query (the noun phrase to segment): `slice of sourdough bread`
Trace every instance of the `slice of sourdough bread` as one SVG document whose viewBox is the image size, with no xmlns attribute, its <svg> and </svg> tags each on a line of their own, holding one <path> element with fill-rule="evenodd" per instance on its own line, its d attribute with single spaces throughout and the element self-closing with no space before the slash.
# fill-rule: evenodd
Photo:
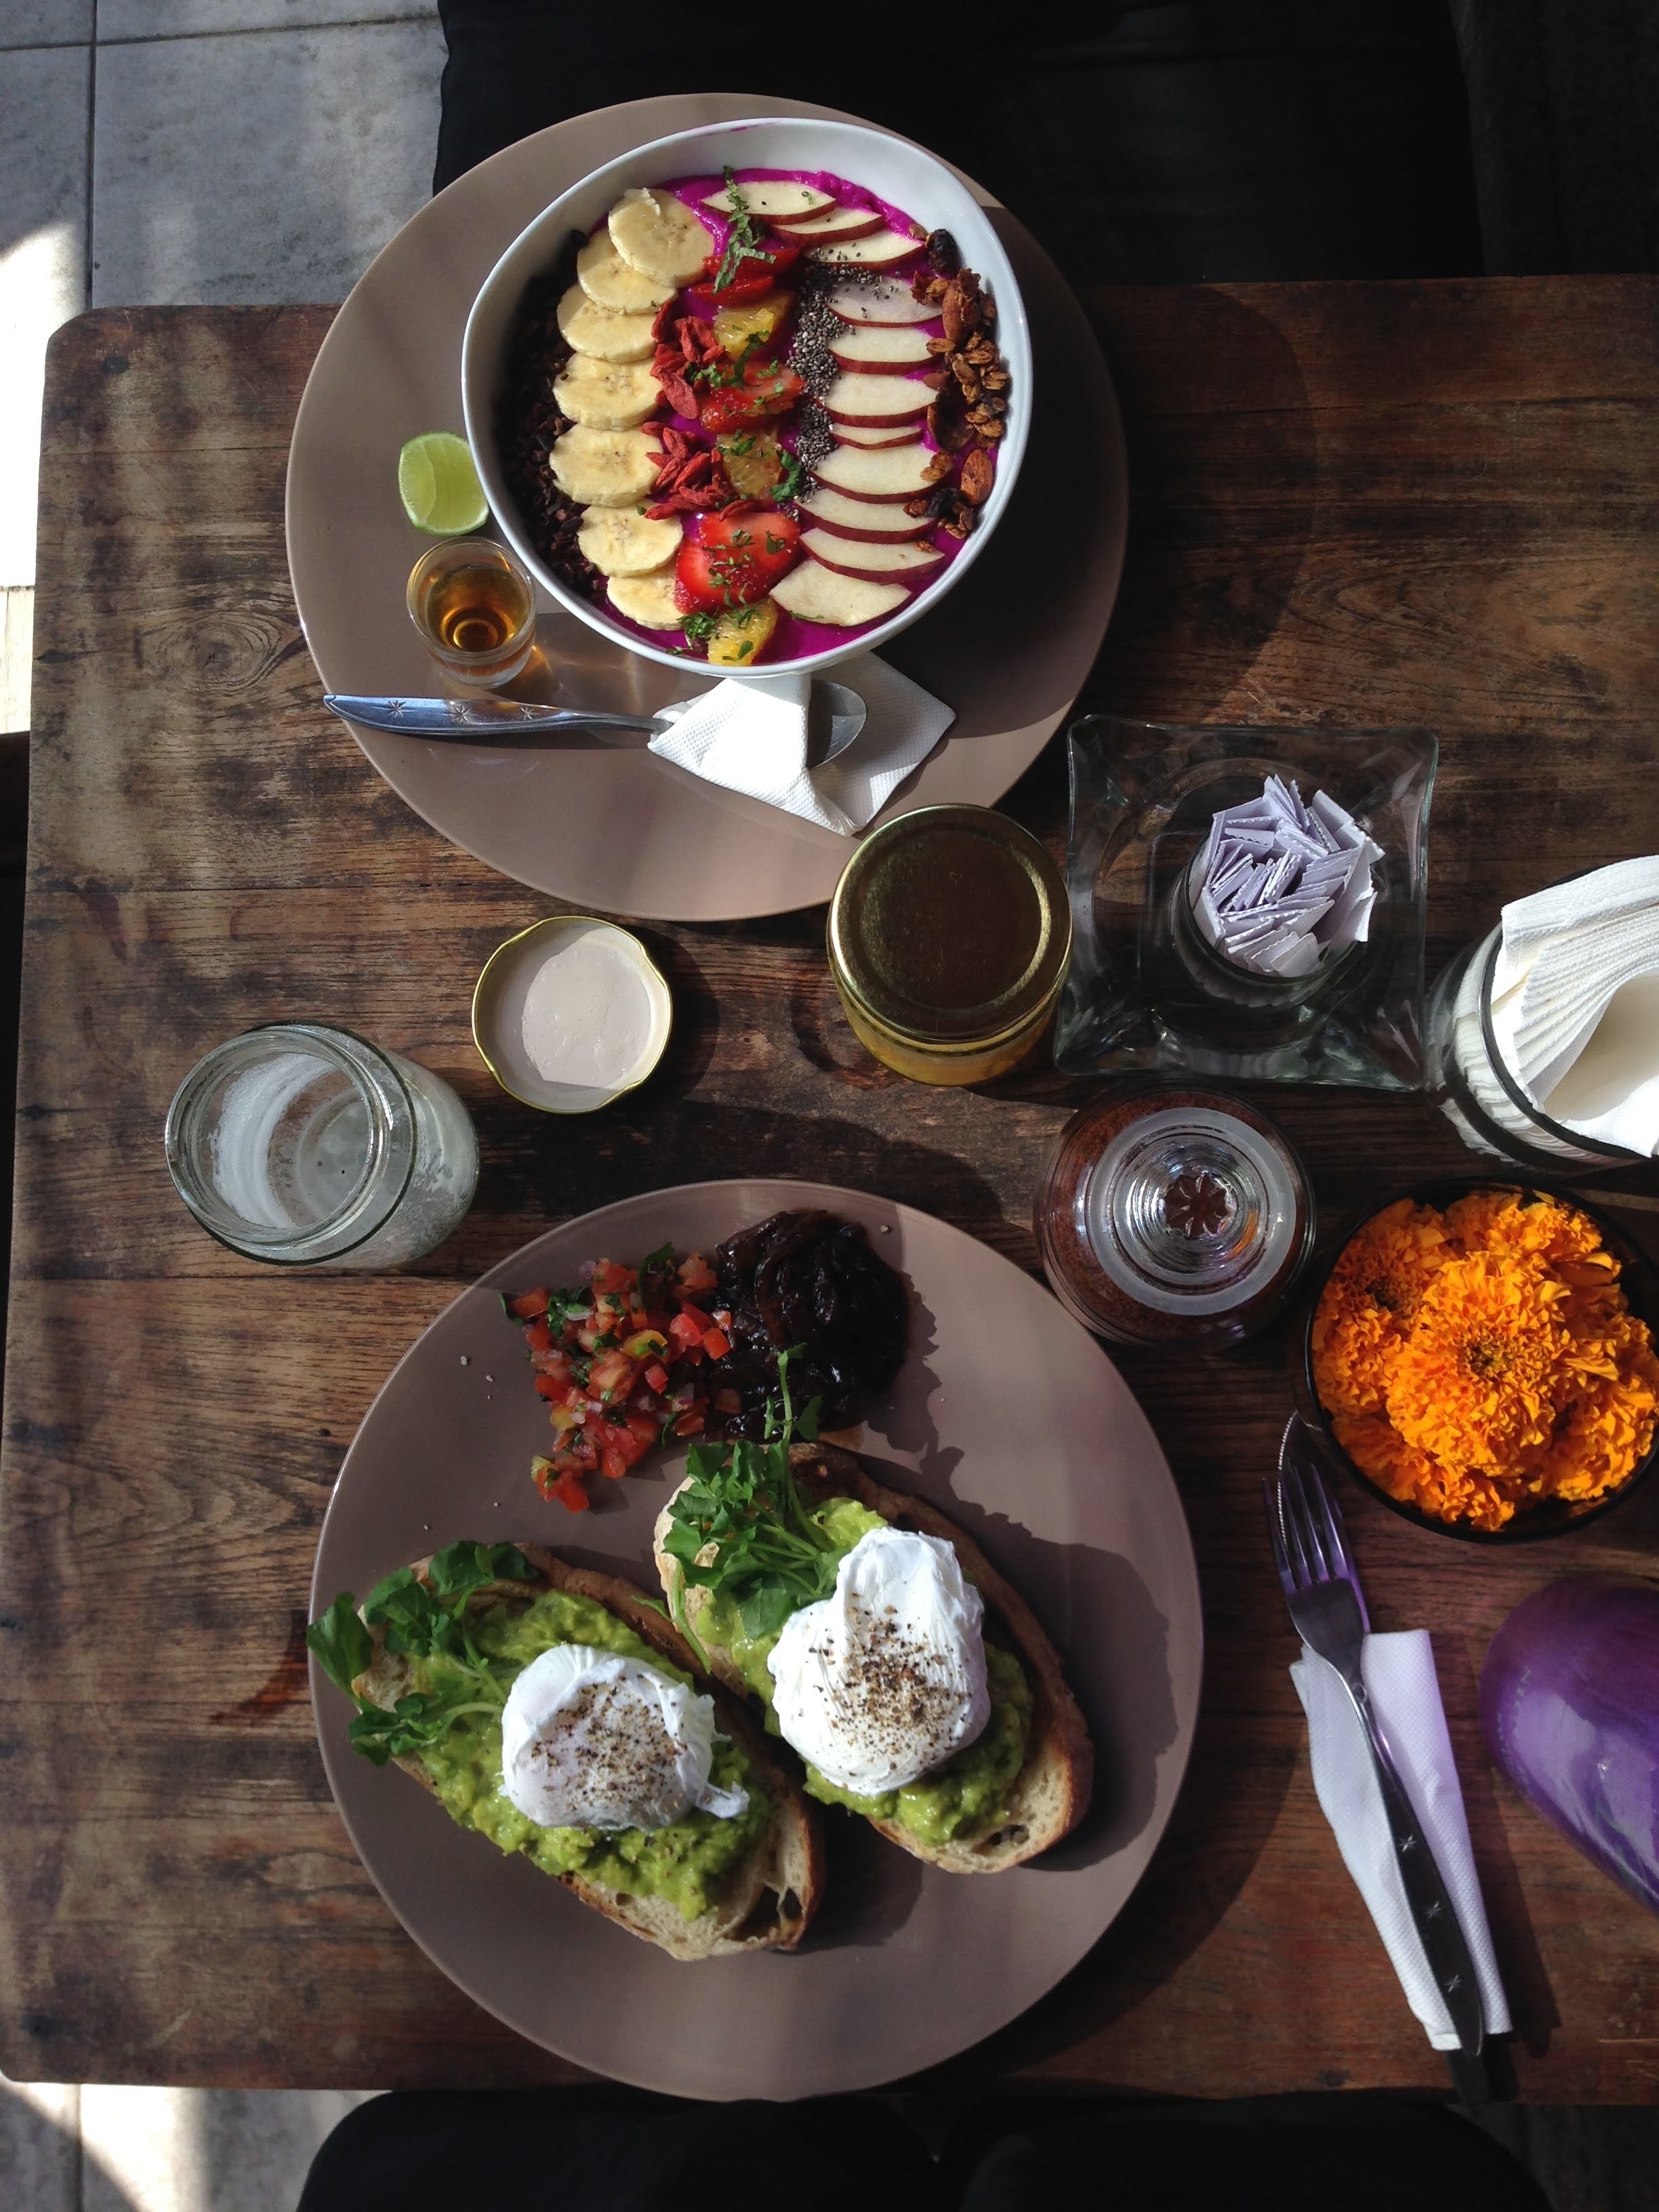
<svg viewBox="0 0 1659 2212">
<path fill-rule="evenodd" d="M 1034 1697 L 1026 1754 L 1002 1816 L 990 1827 L 937 1846 L 925 1843 L 896 1820 L 872 1820 L 878 1832 L 928 1863 L 957 1874 L 996 1872 L 1017 1866 L 1049 1849 L 1077 1826 L 1087 1810 L 1092 1786 L 1093 1752 L 1086 1725 L 1065 1677 L 1058 1652 L 1026 1603 L 968 1535 L 932 1504 L 876 1483 L 853 1455 L 822 1443 L 791 1446 L 792 1468 L 809 1507 L 832 1495 L 848 1495 L 894 1525 L 949 1541 L 984 1601 L 988 1632 L 1020 1659 Z M 702 1621 L 708 1593 L 694 1586 L 684 1591 L 684 1615 L 708 1655 L 710 1670 L 728 1690 L 744 1693 L 749 1689 L 726 1650 L 707 1637 Z M 682 1595 L 681 1570 L 664 1548 L 669 1524 L 666 1508 L 655 1526 L 654 1551 L 658 1571 L 672 1607 Z"/>
<path fill-rule="evenodd" d="M 499 1602 L 522 1607 L 549 1589 L 599 1602 L 714 1699 L 717 1728 L 744 1751 L 771 1808 L 770 1820 L 754 1852 L 728 1876 L 713 1908 L 689 1923 L 669 1899 L 617 1893 L 572 1871 L 556 1877 L 585 1904 L 680 1960 L 696 1960 L 760 1948 L 793 1949 L 799 1944 L 817 1907 L 824 1881 L 823 1847 L 817 1811 L 744 1707 L 708 1680 L 680 1633 L 635 1584 L 621 1577 L 572 1567 L 543 1547 L 526 1541 L 518 1546 L 536 1571 L 536 1580 L 489 1583 L 469 1595 L 469 1608 Z M 387 1710 L 410 1689 L 410 1661 L 385 1650 L 383 1629 L 375 1628 L 376 1657 L 353 1685 L 354 1692 Z M 428 1790 L 433 1784 L 417 1758 L 404 1757 L 395 1762 Z M 424 1580 L 429 1560 L 415 1562 L 413 1572 Z"/>
</svg>

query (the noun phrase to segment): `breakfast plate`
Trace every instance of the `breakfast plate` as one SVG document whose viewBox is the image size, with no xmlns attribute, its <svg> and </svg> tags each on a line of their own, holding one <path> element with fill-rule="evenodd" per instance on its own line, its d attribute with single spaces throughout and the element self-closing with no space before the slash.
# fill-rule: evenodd
<svg viewBox="0 0 1659 2212">
<path fill-rule="evenodd" d="M 395 1771 L 374 1767 L 348 1748 L 349 1705 L 313 1667 L 312 1690 L 323 1757 L 337 1802 L 364 1864 L 409 1934 L 460 1989 L 525 2037 L 588 2069 L 661 2092 L 711 2099 L 819 2095 L 867 2088 L 938 2063 L 1006 2025 L 1078 1965 L 1128 1899 L 1164 1831 L 1182 1781 L 1197 1717 L 1202 1638 L 1195 1566 L 1182 1507 L 1161 1450 L 1131 1392 L 1105 1353 L 1031 1278 L 982 1244 L 929 1216 L 850 1191 L 793 1182 L 732 1181 L 642 1194 L 560 1226 L 490 1270 L 426 1331 L 385 1384 L 346 1456 L 319 1540 L 312 1611 L 453 1541 L 528 1540 L 653 1589 L 652 1525 L 684 1469 L 683 1451 L 646 1461 L 577 1515 L 538 1495 L 526 1470 L 549 1430 L 499 1293 L 575 1278 L 585 1260 L 639 1257 L 665 1243 L 705 1254 L 738 1228 L 785 1208 L 818 1206 L 858 1224 L 913 1290 L 910 1351 L 895 1384 L 866 1409 L 860 1447 L 866 1466 L 947 1513 L 1016 1584 L 1058 1644 L 1097 1747 L 1094 1808 L 1061 1844 L 1031 1863 L 994 1875 L 949 1874 L 897 1850 L 855 1819 L 829 1810 L 825 1902 L 800 1951 L 678 1962 L 592 1913 L 523 1858 L 501 1856 Z"/>
<path fill-rule="evenodd" d="M 836 112 L 789 100 L 706 94 L 641 100 L 574 118 L 510 147 L 456 181 L 397 234 L 343 304 L 314 362 L 295 424 L 287 483 L 287 549 L 301 621 L 328 691 L 407 696 L 441 688 L 404 608 L 408 570 L 430 542 L 405 521 L 396 492 L 398 453 L 410 435 L 462 425 L 461 349 L 469 313 L 496 262 L 546 208 L 592 173 L 653 141 L 688 129 L 764 114 L 856 124 Z M 1109 376 L 1077 300 L 1030 236 L 981 190 L 969 186 L 1008 258 L 1026 314 L 1036 404 L 1019 474 L 981 556 L 883 654 L 957 712 L 949 737 L 889 802 L 888 813 L 932 803 L 994 804 L 1031 762 L 1067 714 L 1097 654 L 1121 574 L 1127 499 L 1121 425 Z M 644 750 L 577 736 L 545 750 L 503 752 L 359 729 L 356 737 L 375 769 L 437 830 L 505 874 L 592 911 L 689 921 L 743 919 L 827 901 L 850 849 L 846 837 L 700 778 Z M 565 610 L 539 592 L 538 665 L 514 690 L 552 703 L 647 714 L 709 686 L 707 667 L 654 660 Z"/>
</svg>

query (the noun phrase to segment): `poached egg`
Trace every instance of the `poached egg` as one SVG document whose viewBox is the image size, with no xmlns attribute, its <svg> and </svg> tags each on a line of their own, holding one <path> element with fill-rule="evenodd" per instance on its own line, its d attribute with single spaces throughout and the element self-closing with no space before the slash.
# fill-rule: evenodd
<svg viewBox="0 0 1659 2212">
<path fill-rule="evenodd" d="M 542 1652 L 524 1668 L 511 1685 L 502 1718 L 502 1784 L 504 1793 L 520 1812 L 540 1826 L 609 1830 L 665 1828 L 696 1808 L 730 1819 L 746 1809 L 748 1793 L 711 1786 L 715 1718 L 713 1700 L 630 1656 L 578 1644 L 559 1644 Z"/>
<path fill-rule="evenodd" d="M 980 1593 L 965 1580 L 953 1546 L 939 1538 L 886 1526 L 867 1532 L 839 1562 L 834 1595 L 802 1608 L 787 1620 L 769 1656 L 776 1720 L 784 1740 L 835 1787 L 858 1796 L 878 1796 L 913 1783 L 979 1736 L 990 1717 Z"/>
</svg>

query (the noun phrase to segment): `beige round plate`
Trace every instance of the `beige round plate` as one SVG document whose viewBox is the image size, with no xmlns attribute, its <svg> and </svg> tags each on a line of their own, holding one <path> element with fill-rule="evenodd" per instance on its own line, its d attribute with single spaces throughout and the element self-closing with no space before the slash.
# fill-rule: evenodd
<svg viewBox="0 0 1659 2212">
<path fill-rule="evenodd" d="M 706 1252 L 735 1230 L 786 1206 L 821 1205 L 860 1222 L 915 1291 L 911 1353 L 891 1395 L 866 1418 L 863 1449 L 960 1522 L 1021 1589 L 1060 1644 L 1097 1745 L 1095 1808 L 1079 1832 L 1035 1865 L 992 1877 L 951 1876 L 922 1866 L 849 1816 L 827 1814 L 830 1874 L 823 1909 L 801 1953 L 678 1964 L 587 1910 L 531 1865 L 461 1830 L 405 1775 L 370 1766 L 345 1741 L 350 1707 L 313 1666 L 312 1691 L 325 1763 L 342 1815 L 371 1875 L 409 1933 L 461 1989 L 522 2034 L 592 2070 L 663 2092 L 714 2099 L 817 2095 L 872 2087 L 943 2061 L 1008 2023 L 1080 1962 L 1131 1895 L 1170 1817 L 1190 1749 L 1200 1687 L 1201 1629 L 1196 1571 L 1183 1510 L 1160 1448 L 1131 1392 L 1103 1352 L 1034 1279 L 975 1240 L 926 1215 L 844 1190 L 793 1182 L 729 1181 L 643 1194 L 569 1223 L 528 1245 L 462 1295 L 414 1346 L 384 1387 L 349 1451 L 321 1533 L 313 1613 L 345 1588 L 362 1595 L 385 1572 L 454 1540 L 534 1538 L 576 1562 L 629 1575 L 651 1589 L 651 1527 L 684 1462 L 669 1455 L 601 1492 L 595 1510 L 577 1517 L 537 1496 L 527 1468 L 548 1431 L 498 1291 L 573 1281 L 584 1258 L 637 1258 L 665 1240 Z"/>
<path fill-rule="evenodd" d="M 301 620 L 327 690 L 414 696 L 445 689 L 404 611 L 408 569 L 431 542 L 406 522 L 397 495 L 397 455 L 410 435 L 461 425 L 459 368 L 463 327 L 477 289 L 501 252 L 542 209 L 584 175 L 633 147 L 681 129 L 760 113 L 855 118 L 806 102 L 708 94 L 648 99 L 584 115 L 518 143 L 459 179 L 412 219 L 376 259 L 342 307 L 313 365 L 295 423 L 287 483 L 287 550 Z M 1080 307 L 1052 264 L 1020 226 L 999 210 L 995 220 L 1017 272 L 1030 321 L 1039 400 L 1016 495 L 975 569 L 884 655 L 957 710 L 950 737 L 888 804 L 888 815 L 927 802 L 994 803 L 1026 768 L 1066 715 L 1097 652 L 1121 573 L 1127 496 L 1121 423 L 1110 380 Z M 632 744 L 616 747 L 579 735 L 540 750 L 501 751 L 359 730 L 358 741 L 377 769 L 432 826 L 490 866 L 543 891 L 605 913 L 693 921 L 749 918 L 827 901 L 849 851 L 847 839 L 701 780 Z M 544 606 L 538 626 L 542 665 L 513 692 L 559 704 L 649 713 L 713 680 L 654 664 Z"/>
</svg>

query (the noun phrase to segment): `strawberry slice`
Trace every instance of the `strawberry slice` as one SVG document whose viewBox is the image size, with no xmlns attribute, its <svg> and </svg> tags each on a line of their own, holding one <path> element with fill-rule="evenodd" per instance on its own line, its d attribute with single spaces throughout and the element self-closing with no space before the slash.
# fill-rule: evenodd
<svg viewBox="0 0 1659 2212">
<path fill-rule="evenodd" d="M 684 540 L 677 561 L 676 602 L 684 612 L 714 612 L 762 599 L 795 562 L 799 550 L 799 526 L 763 502 L 739 502 L 702 518 L 698 537 Z"/>
<path fill-rule="evenodd" d="M 774 360 L 751 357 L 744 363 L 739 379 L 716 386 L 702 406 L 700 419 L 703 428 L 717 435 L 769 416 L 787 413 L 806 390 L 802 379 L 791 368 Z"/>
<path fill-rule="evenodd" d="M 799 245 L 788 245 L 776 238 L 769 238 L 764 247 L 741 255 L 728 272 L 726 283 L 708 291 L 708 296 L 720 305 L 740 305 L 757 300 L 771 289 L 778 276 L 798 258 L 802 249 Z"/>
</svg>

